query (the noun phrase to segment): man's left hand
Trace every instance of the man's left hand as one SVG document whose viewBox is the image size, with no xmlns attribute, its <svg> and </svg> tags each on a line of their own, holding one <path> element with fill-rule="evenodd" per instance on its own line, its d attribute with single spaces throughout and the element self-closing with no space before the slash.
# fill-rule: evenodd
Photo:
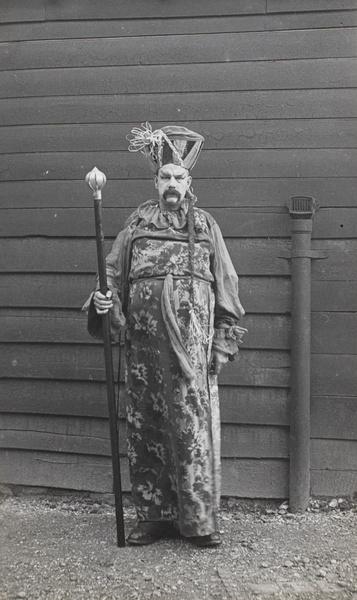
<svg viewBox="0 0 357 600">
<path fill-rule="evenodd" d="M 220 351 L 216 349 L 214 349 L 213 351 L 212 349 L 211 369 L 210 373 L 216 374 L 218 375 L 223 365 L 227 363 L 229 359 L 229 355 Z"/>
</svg>

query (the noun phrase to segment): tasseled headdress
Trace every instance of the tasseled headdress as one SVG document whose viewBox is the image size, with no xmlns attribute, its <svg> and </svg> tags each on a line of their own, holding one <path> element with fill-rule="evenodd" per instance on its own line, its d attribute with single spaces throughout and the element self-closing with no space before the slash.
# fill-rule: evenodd
<svg viewBox="0 0 357 600">
<path fill-rule="evenodd" d="M 153 131 L 151 126 L 148 122 L 142 124 L 142 129 L 134 126 L 127 138 L 130 143 L 128 151 L 135 152 L 141 151 L 148 159 L 152 170 L 156 173 L 164 165 L 170 163 L 178 165 L 190 170 L 194 167 L 204 142 L 204 137 L 182 126 L 167 126 Z"/>
</svg>

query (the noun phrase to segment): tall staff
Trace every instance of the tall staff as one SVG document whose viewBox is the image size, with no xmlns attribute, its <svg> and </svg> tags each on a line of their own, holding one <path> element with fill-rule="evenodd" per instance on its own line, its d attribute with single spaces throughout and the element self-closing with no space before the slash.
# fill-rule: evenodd
<svg viewBox="0 0 357 600">
<path fill-rule="evenodd" d="M 125 547 L 125 538 L 123 514 L 122 495 L 119 450 L 119 445 L 115 399 L 115 390 L 113 364 L 110 329 L 110 319 L 109 312 L 102 315 L 102 322 L 105 364 L 110 432 L 115 506 L 117 533 L 117 541 L 118 547 Z M 93 190 L 95 221 L 97 252 L 100 292 L 105 295 L 108 291 L 106 271 L 104 240 L 102 221 L 102 196 L 101 191 L 106 182 L 106 176 L 95 167 L 94 169 L 87 174 L 85 179 L 90 188 Z"/>
</svg>

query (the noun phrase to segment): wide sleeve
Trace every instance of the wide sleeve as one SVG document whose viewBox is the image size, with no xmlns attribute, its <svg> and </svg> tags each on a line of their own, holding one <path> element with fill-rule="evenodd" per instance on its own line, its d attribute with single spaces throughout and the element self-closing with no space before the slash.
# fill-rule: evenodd
<svg viewBox="0 0 357 600">
<path fill-rule="evenodd" d="M 244 316 L 245 312 L 239 298 L 238 278 L 219 227 L 214 220 L 210 217 L 210 225 L 214 254 L 213 252 L 212 270 L 214 277 L 215 301 L 215 308 L 213 348 L 229 355 L 230 360 L 234 360 L 234 356 L 238 351 L 238 346 L 241 342 L 241 337 L 247 331 L 238 325 L 238 321 Z"/>
<path fill-rule="evenodd" d="M 132 227 L 126 227 L 118 235 L 106 259 L 106 269 L 108 289 L 112 292 L 113 307 L 110 312 L 110 317 L 111 335 L 112 341 L 119 341 L 120 329 L 125 323 L 125 309 L 127 302 L 127 293 L 128 277 L 132 231 Z M 97 276 L 96 287 L 82 308 L 88 315 L 88 331 L 92 337 L 102 339 L 102 317 L 96 313 L 93 298 L 94 292 L 99 289 L 99 280 Z"/>
</svg>

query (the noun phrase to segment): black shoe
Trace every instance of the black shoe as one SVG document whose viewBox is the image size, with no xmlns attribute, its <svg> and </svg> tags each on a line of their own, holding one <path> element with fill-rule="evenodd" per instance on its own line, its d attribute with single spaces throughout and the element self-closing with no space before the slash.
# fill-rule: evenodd
<svg viewBox="0 0 357 600">
<path fill-rule="evenodd" d="M 221 538 L 220 533 L 216 532 L 212 533 L 212 534 L 204 536 L 197 536 L 188 538 L 191 542 L 200 547 L 215 547 L 221 544 Z"/>
<path fill-rule="evenodd" d="M 133 529 L 127 539 L 128 544 L 133 545 L 148 545 L 164 537 L 177 537 L 180 535 L 177 523 L 166 521 L 139 521 L 137 525 Z"/>
</svg>

